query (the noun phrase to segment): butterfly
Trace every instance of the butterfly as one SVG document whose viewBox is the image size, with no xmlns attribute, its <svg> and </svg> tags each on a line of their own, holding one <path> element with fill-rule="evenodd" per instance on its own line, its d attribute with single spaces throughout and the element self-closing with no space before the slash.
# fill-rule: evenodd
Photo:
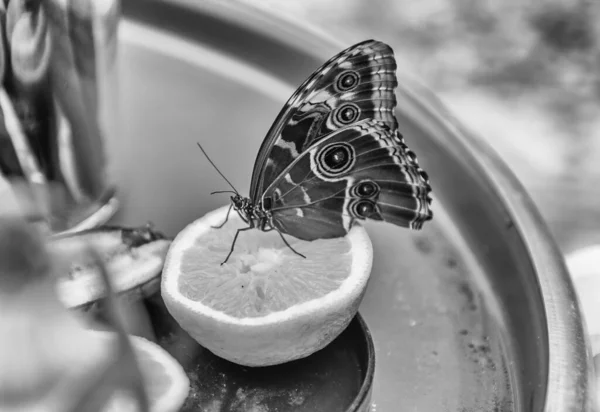
<svg viewBox="0 0 600 412">
<path fill-rule="evenodd" d="M 256 228 L 262 231 L 277 231 L 286 245 L 297 254 L 304 257 L 290 246 L 283 233 L 307 241 L 345 236 L 357 220 L 374 219 L 413 229 L 420 229 L 424 222 L 432 219 L 429 177 L 419 165 L 415 154 L 407 146 L 398 128 L 398 122 L 394 114 L 396 103 L 396 62 L 391 47 L 379 41 L 367 40 L 350 47 L 333 57 L 314 72 L 294 93 L 284 106 L 268 132 L 259 150 L 253 170 L 249 197 L 242 197 L 228 181 L 234 192 L 225 220 L 218 228 L 222 227 L 228 220 L 233 208 L 248 226 L 237 230 L 225 264 L 233 252 L 238 235 L 244 231 Z"/>
</svg>

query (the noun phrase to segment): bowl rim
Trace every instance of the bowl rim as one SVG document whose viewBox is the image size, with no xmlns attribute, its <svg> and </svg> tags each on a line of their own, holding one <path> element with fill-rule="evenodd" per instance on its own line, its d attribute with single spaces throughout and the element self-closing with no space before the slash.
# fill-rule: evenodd
<svg viewBox="0 0 600 412">
<path fill-rule="evenodd" d="M 360 344 L 366 346 L 366 363 L 367 367 L 364 373 L 364 377 L 360 389 L 351 405 L 347 408 L 347 412 L 354 412 L 367 411 L 366 404 L 370 403 L 373 388 L 376 360 L 374 342 L 370 331 L 366 322 L 360 313 L 357 313 L 355 318 L 362 333 L 361 335 L 365 341 Z"/>
</svg>

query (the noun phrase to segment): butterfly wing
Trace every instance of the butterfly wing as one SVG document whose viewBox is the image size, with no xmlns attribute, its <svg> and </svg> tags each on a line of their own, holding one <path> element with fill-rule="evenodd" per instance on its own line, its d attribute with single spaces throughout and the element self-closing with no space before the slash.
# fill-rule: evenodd
<svg viewBox="0 0 600 412">
<path fill-rule="evenodd" d="M 270 207 L 273 227 L 300 239 L 309 240 L 344 236 L 350 229 L 355 220 L 371 219 L 384 221 L 403 227 L 419 229 L 424 222 L 432 218 L 429 194 L 431 190 L 427 175 L 419 166 L 415 155 L 406 146 L 400 135 L 386 126 L 371 119 L 366 119 L 331 133 L 296 158 L 265 191 L 263 202 Z"/>
<path fill-rule="evenodd" d="M 268 133 L 258 153 L 253 172 L 249 197 L 255 202 L 262 194 L 264 189 L 270 185 L 286 167 L 322 137 L 333 131 L 366 118 L 377 120 L 395 130 L 398 126 L 393 111 L 396 105 L 395 89 L 397 85 L 396 74 L 396 65 L 392 49 L 384 43 L 372 40 L 368 40 L 357 44 L 343 51 L 332 58 L 317 70 L 298 88 L 282 109 Z"/>
</svg>

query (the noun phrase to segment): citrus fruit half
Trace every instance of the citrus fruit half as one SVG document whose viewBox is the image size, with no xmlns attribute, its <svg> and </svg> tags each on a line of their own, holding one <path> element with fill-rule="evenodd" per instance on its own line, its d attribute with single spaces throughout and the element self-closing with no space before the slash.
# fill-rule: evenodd
<svg viewBox="0 0 600 412">
<path fill-rule="evenodd" d="M 158 345 L 141 337 L 129 336 L 144 380 L 144 384 L 148 398 L 151 412 L 175 412 L 180 410 L 188 395 L 190 386 L 189 379 L 180 364 L 168 353 Z M 115 396 L 106 408 L 104 412 L 114 412 L 132 410 L 138 410 L 127 406 L 132 402 L 129 393 L 128 396 Z M 105 332 L 93 331 L 99 338 L 116 339 L 116 334 L 112 332 Z"/>
<path fill-rule="evenodd" d="M 37 365 L 37 375 L 31 375 L 28 370 L 18 372 L 10 371 L 16 384 L 5 385 L 0 398 L 0 410 L 4 412 L 71 410 L 73 399 L 83 395 L 88 388 L 90 379 L 98 379 L 97 374 L 112 362 L 116 345 L 117 334 L 113 332 L 80 329 L 79 321 L 71 322 L 64 320 L 56 336 L 49 334 L 43 342 L 47 347 L 42 351 L 31 342 L 25 349 L 35 348 L 36 352 L 25 354 L 32 358 L 34 363 L 29 369 L 33 368 Z M 190 390 L 190 381 L 181 365 L 167 352 L 158 345 L 143 338 L 129 335 L 142 377 L 148 400 L 150 412 L 178 412 L 186 400 Z M 115 392 L 106 392 L 109 396 L 101 412 L 131 412 L 140 410 L 131 392 L 117 384 Z M 13 350 L 10 355 L 19 358 L 26 355 Z M 105 377 L 98 385 L 103 385 L 108 383 Z M 66 336 L 61 335 L 67 329 L 70 333 Z M 115 364 L 112 369 L 119 368 L 121 364 Z M 58 346 L 66 341 L 70 342 L 63 346 Z M 8 373 L 3 370 L 0 375 Z M 108 381 L 109 386 L 114 382 Z M 102 388 L 95 389 L 103 392 Z"/>
<path fill-rule="evenodd" d="M 62 256 L 67 263 L 63 267 L 64 276 L 60 276 L 57 282 L 57 291 L 62 302 L 69 308 L 88 310 L 99 300 L 106 296 L 105 284 L 98 274 L 96 264 L 85 251 L 85 246 L 93 246 L 103 259 L 117 294 L 126 295 L 132 298 L 150 296 L 158 292 L 164 259 L 171 241 L 149 227 L 131 228 L 105 226 L 71 234 L 52 237 L 50 243 L 51 249 Z"/>
<path fill-rule="evenodd" d="M 291 246 L 307 258 L 302 258 L 289 249 L 276 231 L 264 232 L 256 229 L 240 232 L 233 252 L 227 263 L 221 264 L 229 252 L 236 230 L 247 226 L 233 210 L 223 228 L 212 228 L 225 222 L 228 205 L 209 213 L 189 225 L 176 236 L 168 251 L 163 272 L 161 290 L 166 307 L 177 322 L 200 344 L 218 356 L 239 364 L 249 366 L 264 366 L 278 364 L 308 356 L 326 346 L 343 331 L 357 312 L 367 286 L 372 264 L 372 246 L 366 230 L 361 225 L 355 225 L 345 237 L 307 242 L 285 235 Z"/>
</svg>

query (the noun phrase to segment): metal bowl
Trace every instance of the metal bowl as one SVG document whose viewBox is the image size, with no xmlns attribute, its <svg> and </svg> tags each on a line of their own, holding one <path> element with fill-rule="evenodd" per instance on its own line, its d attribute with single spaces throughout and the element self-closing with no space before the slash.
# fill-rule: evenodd
<svg viewBox="0 0 600 412">
<path fill-rule="evenodd" d="M 372 277 L 360 310 L 373 334 L 378 362 L 373 389 L 373 410 L 463 411 L 591 411 L 593 402 L 591 354 L 578 302 L 561 255 L 532 203 L 517 180 L 486 144 L 467 133 L 431 94 L 406 75 L 399 73 L 398 114 L 401 130 L 430 175 L 434 192 L 434 222 L 418 233 L 383 224 L 366 224 L 375 249 Z M 121 27 L 121 87 L 125 136 L 110 143 L 111 173 L 117 182 L 123 206 L 115 220 L 125 225 L 140 225 L 150 220 L 171 236 L 199 216 L 228 202 L 208 193 L 226 186 L 196 148 L 196 141 L 201 142 L 216 163 L 237 188 L 248 188 L 256 152 L 273 119 L 296 86 L 323 62 L 345 46 L 294 23 L 233 2 L 151 1 L 123 0 L 124 21 Z"/>
</svg>

